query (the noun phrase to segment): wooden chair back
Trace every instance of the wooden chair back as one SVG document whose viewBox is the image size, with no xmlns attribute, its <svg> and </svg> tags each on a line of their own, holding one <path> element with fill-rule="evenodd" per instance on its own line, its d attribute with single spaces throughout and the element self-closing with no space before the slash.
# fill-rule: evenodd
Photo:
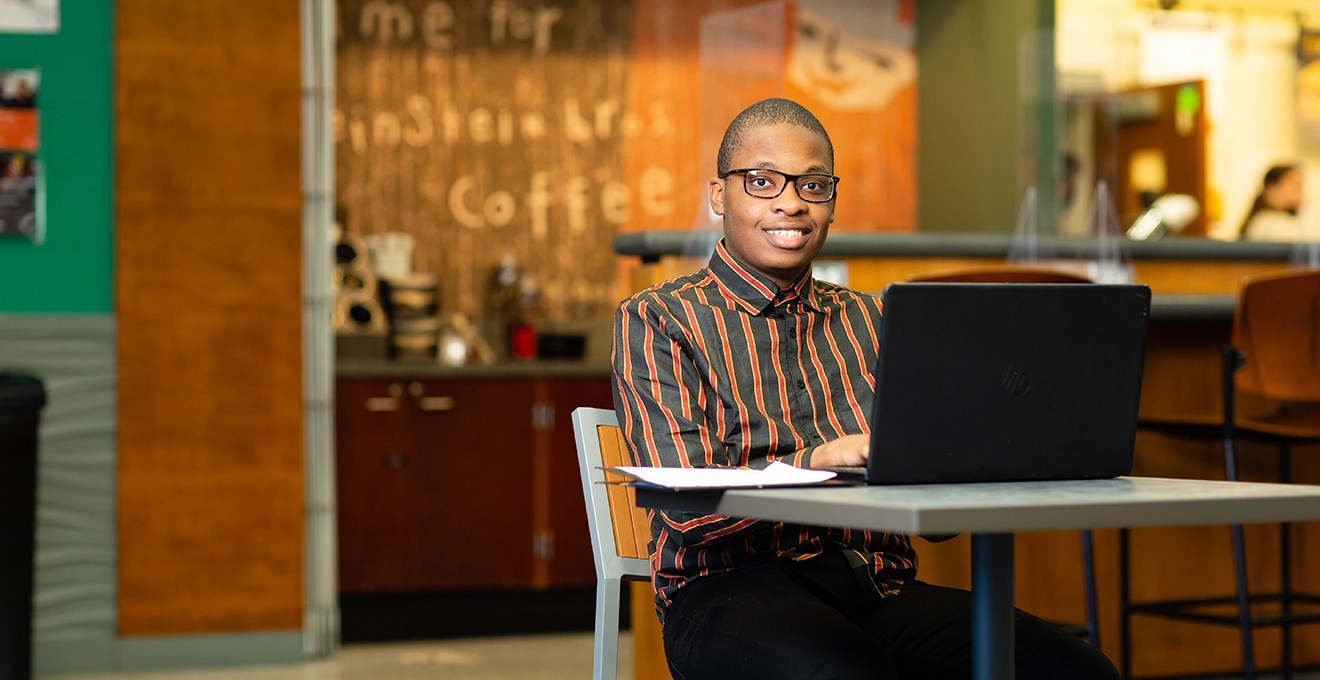
<svg viewBox="0 0 1320 680">
<path fill-rule="evenodd" d="M 647 559 L 650 528 L 646 512 L 636 506 L 634 488 L 607 483 L 606 489 L 615 540 L 616 552 L 619 557 Z M 632 465 L 627 447 L 620 428 L 616 425 L 598 425 L 596 429 L 604 468 Z M 603 472 L 604 482 L 622 481 L 621 477 L 613 473 Z"/>
<path fill-rule="evenodd" d="M 1005 265 L 980 267 L 920 273 L 909 276 L 907 282 L 950 282 L 973 283 L 1092 283 L 1091 279 L 1080 275 L 1062 271 L 1048 269 Z"/>
<path fill-rule="evenodd" d="M 1246 363 L 1235 375 L 1235 385 L 1239 391 L 1281 401 L 1320 402 L 1320 269 L 1263 274 L 1244 279 L 1234 319 L 1233 345 L 1246 356 Z"/>
</svg>

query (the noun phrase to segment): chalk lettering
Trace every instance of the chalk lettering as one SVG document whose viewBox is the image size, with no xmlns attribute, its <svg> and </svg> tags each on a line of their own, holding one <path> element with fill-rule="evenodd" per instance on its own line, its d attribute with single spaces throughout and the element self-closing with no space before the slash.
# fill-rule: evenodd
<svg viewBox="0 0 1320 680">
<path fill-rule="evenodd" d="M 366 155 L 368 148 L 367 133 L 364 119 L 365 113 L 364 107 L 360 105 L 354 105 L 352 108 L 352 117 L 349 124 L 349 131 L 352 149 L 357 155 Z"/>
<path fill-rule="evenodd" d="M 626 184 L 616 179 L 605 183 L 601 188 L 600 202 L 602 215 L 606 222 L 617 225 L 627 222 L 631 217 L 631 210 L 629 205 L 630 197 L 630 190 Z"/>
<path fill-rule="evenodd" d="M 469 210 L 464 203 L 464 196 L 472 189 L 476 182 L 475 177 L 469 175 L 465 175 L 454 182 L 448 194 L 448 206 L 454 218 L 459 224 L 472 229 L 479 229 L 485 226 L 482 216 Z"/>
<path fill-rule="evenodd" d="M 511 110 L 501 107 L 498 112 L 497 123 L 497 133 L 499 144 L 504 147 L 510 147 L 514 140 L 514 133 L 513 114 Z"/>
<path fill-rule="evenodd" d="M 444 130 L 444 137 L 446 144 L 453 146 L 457 142 L 460 132 L 460 118 L 457 108 L 451 103 L 446 103 L 443 110 L 442 115 Z"/>
<path fill-rule="evenodd" d="M 596 103 L 595 108 L 595 132 L 598 139 L 606 139 L 610 137 L 613 117 L 619 110 L 619 103 L 613 100 L 604 100 Z"/>
<path fill-rule="evenodd" d="M 507 225 L 514 217 L 516 210 L 516 203 L 514 198 L 508 191 L 496 191 L 487 196 L 483 204 L 483 215 L 488 224 L 495 227 L 501 227 Z"/>
<path fill-rule="evenodd" d="M 487 108 L 478 107 L 471 111 L 468 118 L 469 135 L 476 143 L 487 143 L 495 139 L 494 121 L 491 113 Z"/>
<path fill-rule="evenodd" d="M 375 33 L 379 43 L 384 44 L 391 42 L 396 34 L 400 40 L 406 40 L 411 37 L 413 30 L 413 17 L 405 6 L 400 3 L 373 0 L 364 5 L 361 14 L 359 27 L 361 36 L 368 39 Z"/>
<path fill-rule="evenodd" d="M 452 50 L 454 46 L 454 39 L 452 34 L 455 18 L 453 8 L 446 2 L 437 1 L 428 3 L 423 13 L 422 28 L 422 37 L 427 47 L 433 50 Z"/>
<path fill-rule="evenodd" d="M 564 102 L 564 134 L 569 140 L 580 143 L 590 142 L 592 138 L 592 126 L 581 114 L 580 105 L 576 97 L 567 97 Z"/>
<path fill-rule="evenodd" d="M 673 189 L 673 178 L 667 170 L 659 166 L 650 166 L 642 173 L 639 183 L 639 199 L 644 213 L 653 217 L 665 216 L 674 213 L 674 203 L 670 194 Z"/>
<path fill-rule="evenodd" d="M 377 112 L 373 118 L 373 128 L 372 143 L 377 145 L 398 146 L 401 138 L 401 124 L 398 115 L 392 112 Z"/>
<path fill-rule="evenodd" d="M 548 214 L 551 201 L 551 194 L 548 189 L 549 183 L 549 175 L 545 172 L 534 172 L 531 177 L 531 189 L 526 198 L 526 202 L 531 214 L 531 226 L 532 236 L 537 240 L 544 241 L 548 235 Z"/>
<path fill-rule="evenodd" d="M 423 148 L 429 145 L 434 137 L 434 128 L 430 114 L 431 110 L 430 100 L 421 95 L 411 95 L 407 101 L 407 107 L 413 127 L 403 129 L 403 139 L 410 146 L 414 148 Z"/>
<path fill-rule="evenodd" d="M 569 232 L 575 235 L 583 233 L 587 226 L 587 211 L 588 203 L 586 192 L 588 185 L 588 179 L 580 176 L 569 177 L 565 187 Z"/>
<path fill-rule="evenodd" d="M 522 114 L 520 121 L 521 132 L 523 137 L 530 140 L 537 140 L 544 137 L 546 130 L 545 119 L 543 114 L 539 111 L 527 111 Z"/>
</svg>

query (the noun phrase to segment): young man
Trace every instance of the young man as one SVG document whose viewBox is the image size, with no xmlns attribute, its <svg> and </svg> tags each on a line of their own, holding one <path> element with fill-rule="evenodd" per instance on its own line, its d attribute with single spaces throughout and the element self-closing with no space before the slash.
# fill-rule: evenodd
<svg viewBox="0 0 1320 680">
<path fill-rule="evenodd" d="M 705 269 L 639 293 L 621 304 L 616 321 L 614 368 L 619 419 L 637 465 L 764 467 L 776 459 L 800 466 L 862 465 L 867 458 L 880 308 L 875 298 L 812 279 L 809 266 L 828 235 L 839 178 L 833 176 L 833 147 L 823 127 L 807 109 L 785 99 L 769 99 L 748 107 L 728 126 L 718 155 L 718 177 L 710 180 L 710 205 L 724 221 L 724 238 Z M 753 678 L 964 678 L 970 675 L 970 594 L 915 581 L 917 560 L 908 536 L 739 518 L 652 511 L 651 562 L 656 603 L 671 673 L 681 680 Z M 1113 665 L 1093 647 L 1021 611 L 1016 618 L 1018 678 L 1117 678 Z"/>
</svg>

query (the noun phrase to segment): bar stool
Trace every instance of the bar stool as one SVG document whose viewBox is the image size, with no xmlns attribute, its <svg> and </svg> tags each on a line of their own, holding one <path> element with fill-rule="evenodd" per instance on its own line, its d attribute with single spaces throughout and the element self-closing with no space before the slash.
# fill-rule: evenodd
<svg viewBox="0 0 1320 680">
<path fill-rule="evenodd" d="M 1138 426 L 1151 432 L 1196 439 L 1222 442 L 1227 480 L 1238 481 L 1236 442 L 1241 437 L 1278 445 L 1278 482 L 1290 482 L 1290 448 L 1293 444 L 1320 443 L 1320 270 L 1268 274 L 1245 278 L 1235 313 L 1231 345 L 1224 348 L 1222 359 L 1223 414 L 1165 414 L 1142 417 Z M 1236 592 L 1235 596 L 1131 603 L 1130 593 L 1130 557 L 1128 529 L 1120 530 L 1121 675 L 1131 678 L 1131 618 L 1134 614 L 1239 627 L 1245 676 L 1250 680 L 1256 678 L 1252 631 L 1256 627 L 1281 626 L 1283 635 L 1283 679 L 1292 678 L 1291 625 L 1320 621 L 1320 612 L 1295 612 L 1293 606 L 1299 603 L 1320 604 L 1320 595 L 1293 592 L 1291 581 L 1291 524 L 1280 524 L 1280 590 L 1270 593 L 1248 592 L 1242 525 L 1231 526 Z M 1252 615 L 1250 605 L 1261 602 L 1278 602 L 1278 615 Z M 1236 412 L 1236 397 L 1242 395 L 1260 403 L 1251 415 Z M 1236 603 L 1236 615 L 1219 615 L 1205 610 L 1212 606 Z"/>
<path fill-rule="evenodd" d="M 1093 283 L 1089 278 L 1071 273 L 1044 268 L 1004 265 L 995 265 L 915 274 L 907 278 L 908 282 L 1008 283 Z M 1093 543 L 1091 530 L 1081 530 L 1085 597 L 1087 611 L 1085 625 L 1055 624 L 1069 633 L 1085 638 L 1095 647 L 1099 648 L 1099 641 Z"/>
</svg>

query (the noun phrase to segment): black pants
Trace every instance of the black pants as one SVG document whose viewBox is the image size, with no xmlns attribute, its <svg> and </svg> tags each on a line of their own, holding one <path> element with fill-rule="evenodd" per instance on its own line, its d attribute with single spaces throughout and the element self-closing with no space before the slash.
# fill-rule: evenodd
<svg viewBox="0 0 1320 680">
<path fill-rule="evenodd" d="M 836 552 L 799 562 L 772 560 L 696 580 L 680 590 L 666 613 L 663 638 L 671 673 L 678 680 L 857 679 L 916 679 L 969 678 L 971 671 L 970 592 L 915 582 L 906 583 L 898 595 L 886 601 L 860 586 L 845 558 Z M 1117 679 L 1118 675 L 1112 663 L 1094 647 L 1048 623 L 1019 610 L 1015 613 L 1016 678 L 1061 680 L 1073 678 Z"/>
</svg>

